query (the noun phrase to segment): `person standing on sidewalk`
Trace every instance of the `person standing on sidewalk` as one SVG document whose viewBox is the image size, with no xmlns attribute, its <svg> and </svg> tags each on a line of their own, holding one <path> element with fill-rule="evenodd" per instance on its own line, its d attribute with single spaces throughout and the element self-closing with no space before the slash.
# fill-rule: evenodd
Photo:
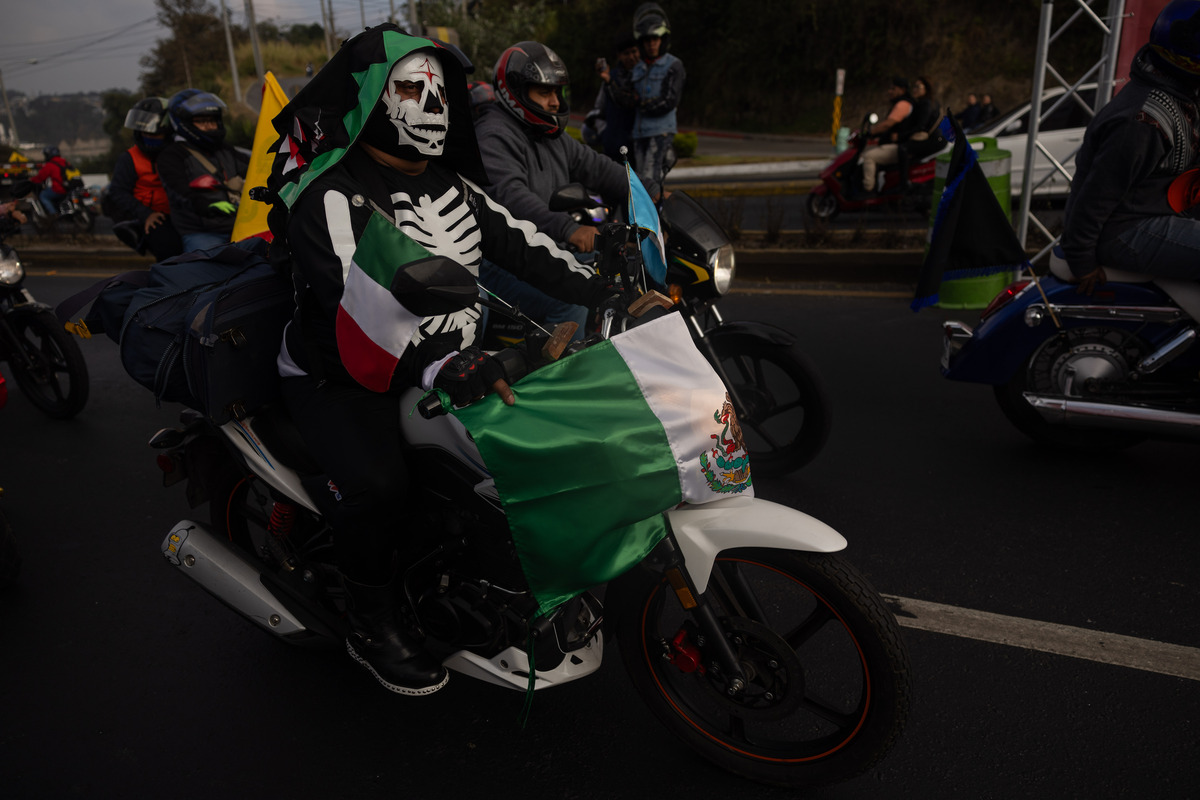
<svg viewBox="0 0 1200 800">
<path fill-rule="evenodd" d="M 606 156 L 621 162 L 620 147 L 625 146 L 632 157 L 632 133 L 636 115 L 637 99 L 632 87 L 632 74 L 640 59 L 640 50 L 636 38 L 629 37 L 618 42 L 616 65 L 610 68 L 605 59 L 600 59 L 597 65 L 597 72 L 603 83 L 595 105 L 606 124 L 599 138 Z"/>
<path fill-rule="evenodd" d="M 677 130 L 676 113 L 686 77 L 683 61 L 669 53 L 670 31 L 666 15 L 657 4 L 649 3 L 641 5 L 635 13 L 634 29 L 643 58 L 633 69 L 631 78 L 637 104 L 633 130 L 634 162 L 639 176 L 648 189 L 652 184 L 662 186 L 664 175 L 664 167 Z"/>
</svg>

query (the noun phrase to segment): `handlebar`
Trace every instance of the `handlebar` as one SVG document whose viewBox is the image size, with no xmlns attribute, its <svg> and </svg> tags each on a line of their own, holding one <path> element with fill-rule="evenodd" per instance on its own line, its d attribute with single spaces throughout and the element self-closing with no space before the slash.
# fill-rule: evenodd
<svg viewBox="0 0 1200 800">
<path fill-rule="evenodd" d="M 505 373 L 505 379 L 510 385 L 515 383 L 533 371 L 534 367 L 527 354 L 522 351 L 512 348 L 506 348 L 493 354 L 492 357 L 499 362 Z M 447 413 L 442 403 L 441 398 L 437 393 L 430 393 L 419 400 L 416 407 L 419 414 L 427 420 Z"/>
</svg>

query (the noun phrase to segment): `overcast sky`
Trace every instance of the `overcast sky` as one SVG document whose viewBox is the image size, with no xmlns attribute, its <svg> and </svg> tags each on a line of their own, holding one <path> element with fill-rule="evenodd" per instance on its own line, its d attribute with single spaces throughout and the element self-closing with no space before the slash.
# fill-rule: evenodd
<svg viewBox="0 0 1200 800">
<path fill-rule="evenodd" d="M 168 34 L 155 20 L 156 10 L 153 0 L 29 0 L 5 3 L 0 28 L 0 67 L 6 89 L 32 95 L 122 89 L 136 92 L 140 81 L 139 59 Z M 321 23 L 320 0 L 252 0 L 257 21 L 273 20 L 282 27 L 294 24 Z M 340 32 L 359 31 L 364 15 L 368 26 L 384 20 L 389 12 L 390 0 L 333 0 L 334 18 Z M 246 0 L 225 0 L 235 25 L 245 25 Z M 403 15 L 404 0 L 394 0 L 397 15 Z M 220 0 L 209 0 L 215 10 L 220 8 Z"/>
</svg>

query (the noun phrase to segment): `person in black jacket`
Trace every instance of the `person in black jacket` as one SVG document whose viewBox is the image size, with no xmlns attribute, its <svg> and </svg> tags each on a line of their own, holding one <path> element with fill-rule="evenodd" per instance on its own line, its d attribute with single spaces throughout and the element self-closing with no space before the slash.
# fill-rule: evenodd
<svg viewBox="0 0 1200 800">
<path fill-rule="evenodd" d="M 136 223 L 132 241 L 126 242 L 143 254 L 148 249 L 158 262 L 183 252 L 182 241 L 170 218 L 170 205 L 156 166 L 158 156 L 166 145 L 170 127 L 166 117 L 166 103 L 162 98 L 150 97 L 137 102 L 127 115 L 123 126 L 133 131 L 134 145 L 118 157 L 114 167 L 113 176 L 105 197 L 105 212 L 116 222 Z"/>
<path fill-rule="evenodd" d="M 181 236 L 184 251 L 205 250 L 230 241 L 249 158 L 224 143 L 223 102 L 213 94 L 196 89 L 185 89 L 171 98 L 166 110 L 175 135 L 157 159 L 157 167 L 168 196 L 173 224 Z"/>
<path fill-rule="evenodd" d="M 1163 277 L 1200 278 L 1200 208 L 1193 204 L 1195 165 L 1200 134 L 1200 0 L 1174 0 L 1161 11 L 1152 28 L 1148 43 L 1139 50 L 1132 63 L 1129 83 L 1091 120 L 1076 158 L 1076 172 L 1065 209 L 1062 249 L 1072 273 L 1080 280 L 1080 291 L 1089 294 L 1106 279 L 1104 265 Z"/>
<path fill-rule="evenodd" d="M 479 313 L 477 307 L 424 318 L 408 310 L 391 291 L 401 267 L 432 255 L 453 259 L 475 274 L 484 256 L 561 300 L 593 307 L 612 294 L 605 282 L 527 222 L 516 219 L 479 187 L 485 178 L 472 124 L 465 72 L 457 59 L 428 39 L 407 36 L 392 24 L 373 27 L 351 39 L 273 121 L 280 136 L 268 189 L 279 198 L 271 210 L 272 248 L 287 247 L 298 306 L 286 329 L 277 361 L 285 407 L 330 483 L 314 499 L 334 529 L 335 558 L 348 599 L 348 652 L 389 690 L 404 695 L 427 695 L 446 685 L 448 674 L 398 617 L 391 584 L 403 565 L 403 541 L 415 519 L 406 503 L 412 471 L 402 439 L 400 395 L 411 386 L 441 389 L 459 406 L 495 389 L 510 406 L 514 401 L 496 361 L 477 347 Z"/>
</svg>

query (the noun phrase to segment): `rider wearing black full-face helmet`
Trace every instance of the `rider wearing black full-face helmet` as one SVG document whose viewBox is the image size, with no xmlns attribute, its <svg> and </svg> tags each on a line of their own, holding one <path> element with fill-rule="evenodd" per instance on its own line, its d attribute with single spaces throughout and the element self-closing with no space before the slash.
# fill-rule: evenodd
<svg viewBox="0 0 1200 800">
<path fill-rule="evenodd" d="M 563 133 L 568 117 L 569 75 L 565 64 L 554 51 L 539 42 L 525 41 L 506 48 L 495 64 L 493 79 L 496 101 L 481 107 L 476 123 L 476 133 L 489 182 L 487 192 L 516 216 L 533 222 L 539 230 L 560 244 L 572 246 L 577 252 L 591 253 L 598 228 L 576 223 L 568 213 L 549 210 L 549 199 L 556 190 L 570 183 L 579 183 L 602 196 L 613 207 L 624 203 L 629 188 L 623 167 Z M 518 301 L 523 311 L 549 325 L 567 321 L 586 323 L 586 309 L 565 305 L 520 282 L 497 266 L 486 261 L 481 268 L 482 283 L 510 302 Z"/>
<path fill-rule="evenodd" d="M 177 93 L 168 101 L 166 112 L 173 136 L 156 161 L 167 194 L 173 221 L 182 238 L 185 251 L 208 249 L 229 241 L 234 225 L 238 201 L 249 158 L 224 143 L 225 133 L 223 116 L 226 106 L 215 94 L 191 88 Z M 214 188 L 202 188 L 192 183 L 211 175 L 219 185 Z"/>
<path fill-rule="evenodd" d="M 1147 43 L 1136 55 L 1130 69 L 1130 82 L 1091 120 L 1076 160 L 1076 172 L 1066 207 L 1062 248 L 1073 275 L 1080 279 L 1080 290 L 1088 293 L 1105 280 L 1104 265 L 1163 277 L 1200 278 L 1200 264 L 1195 255 L 1200 249 L 1200 172 L 1191 168 L 1200 150 L 1200 0 L 1173 0 L 1158 14 Z"/>
</svg>

